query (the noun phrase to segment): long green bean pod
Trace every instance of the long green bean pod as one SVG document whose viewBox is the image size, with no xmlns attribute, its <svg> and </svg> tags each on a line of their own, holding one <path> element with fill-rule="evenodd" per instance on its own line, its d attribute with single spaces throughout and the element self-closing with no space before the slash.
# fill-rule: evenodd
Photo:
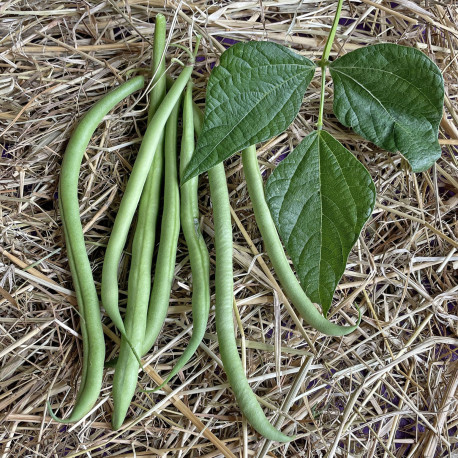
<svg viewBox="0 0 458 458">
<path fill-rule="evenodd" d="M 267 419 L 247 381 L 238 352 L 233 325 L 233 279 L 232 256 L 232 229 L 229 199 L 223 162 L 208 171 L 214 218 L 216 262 L 215 283 L 216 287 L 215 294 L 215 317 L 218 340 L 222 362 L 230 384 L 234 392 L 238 405 L 250 424 L 258 433 L 271 440 L 281 442 L 286 442 L 294 439 L 278 431 Z M 194 122 L 196 134 L 200 134 L 203 122 L 203 115 L 197 106 L 193 103 Z"/>
<path fill-rule="evenodd" d="M 99 302 L 85 245 L 79 210 L 78 195 L 78 184 L 79 172 L 83 157 L 93 133 L 107 113 L 118 103 L 133 92 L 142 88 L 144 84 L 144 77 L 138 76 L 123 84 L 105 96 L 92 107 L 81 120 L 74 131 L 67 146 L 63 159 L 59 187 L 59 204 L 61 211 L 70 267 L 76 291 L 81 319 L 81 329 L 83 340 L 83 367 L 81 384 L 76 403 L 69 417 L 63 420 L 56 417 L 52 412 L 48 404 L 50 413 L 54 420 L 66 423 L 77 421 L 89 412 L 95 403 L 99 395 L 102 383 L 105 347 L 101 321 Z"/>
<path fill-rule="evenodd" d="M 248 190 L 252 203 L 256 221 L 263 239 L 267 253 L 282 286 L 293 304 L 307 323 L 321 333 L 332 336 L 342 336 L 351 333 L 358 327 L 361 317 L 360 315 L 357 325 L 351 326 L 340 326 L 330 322 L 318 311 L 305 293 L 291 268 L 286 256 L 280 239 L 264 196 L 263 180 L 258 165 L 255 146 L 251 146 L 242 151 L 242 161 Z"/>
<path fill-rule="evenodd" d="M 136 227 L 132 247 L 131 267 L 129 272 L 128 285 L 128 300 L 124 321 L 127 337 L 138 355 L 142 354 L 151 286 L 151 274 L 157 219 L 161 194 L 161 186 L 163 170 L 163 131 L 154 156 L 154 158 L 140 200 Z M 117 429 L 122 425 L 135 392 L 138 375 L 139 363 L 127 342 L 126 337 L 122 336 L 119 357 L 116 365 L 112 391 L 114 407 L 112 421 L 113 429 Z M 165 17 L 161 14 L 157 14 L 155 21 L 155 26 L 153 52 L 153 60 L 151 70 L 153 78 L 153 88 L 151 92 L 148 113 L 149 122 L 166 94 L 165 63 L 164 55 L 166 40 L 166 24 Z"/>
<path fill-rule="evenodd" d="M 214 220 L 216 260 L 215 285 L 215 320 L 221 359 L 230 385 L 235 395 L 238 405 L 252 427 L 259 433 L 268 439 L 280 442 L 286 442 L 292 440 L 273 427 L 266 417 L 256 397 L 248 383 L 238 351 L 233 324 L 233 280 L 232 257 L 232 230 L 229 199 L 223 162 L 208 171 L 211 198 L 213 206 Z"/>
<path fill-rule="evenodd" d="M 177 165 L 177 128 L 180 105 L 179 100 L 172 111 L 166 125 L 164 147 L 165 154 L 164 199 L 159 248 L 156 263 L 154 279 L 148 309 L 148 313 L 142 354 L 146 354 L 154 344 L 166 317 L 174 274 L 177 248 L 180 226 L 180 211 L 179 188 Z"/>
<path fill-rule="evenodd" d="M 162 131 L 174 107 L 178 101 L 191 75 L 193 67 L 193 61 L 185 67 L 163 100 L 149 123 L 142 142 L 117 214 L 105 255 L 102 273 L 102 284 L 101 289 L 102 303 L 107 313 L 117 328 L 125 335 L 125 327 L 118 306 L 118 267 L 121 256 L 134 215 L 153 160 L 156 149 L 160 141 Z M 195 57 L 200 39 L 197 36 L 195 52 L 193 56 Z"/>
<path fill-rule="evenodd" d="M 188 247 L 192 276 L 192 306 L 193 328 L 192 336 L 186 348 L 170 373 L 164 381 L 157 389 L 159 389 L 173 377 L 189 360 L 195 352 L 203 338 L 206 328 L 210 306 L 209 273 L 209 257 L 206 245 L 199 227 L 198 188 L 198 177 L 194 177 L 182 185 L 180 209 L 182 230 Z M 194 122 L 192 94 L 192 84 L 188 83 L 183 106 L 183 127 L 180 156 L 180 175 L 184 171 L 192 156 L 194 149 Z"/>
<path fill-rule="evenodd" d="M 64 214 L 60 199 L 59 200 L 59 205 L 63 231 L 66 243 L 67 255 L 77 300 L 79 314 L 81 321 L 81 327 L 80 325 L 83 343 L 83 361 L 82 366 L 81 381 L 77 397 L 77 401 L 81 393 L 84 392 L 84 387 L 86 383 L 87 379 L 86 380 L 88 361 L 88 353 L 87 349 L 85 350 L 84 346 L 87 341 L 88 344 L 88 337 L 87 328 L 84 317 L 84 301 L 82 296 L 80 282 L 77 271 L 77 268 L 74 261 L 73 250 L 69 240 L 68 232 Z M 60 187 L 61 183 L 59 181 L 58 192 L 59 197 L 61 194 Z"/>
</svg>

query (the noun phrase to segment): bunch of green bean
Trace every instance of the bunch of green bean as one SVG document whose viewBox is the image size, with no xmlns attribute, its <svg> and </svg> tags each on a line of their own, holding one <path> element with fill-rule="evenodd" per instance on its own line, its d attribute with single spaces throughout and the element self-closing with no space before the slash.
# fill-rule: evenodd
<svg viewBox="0 0 458 458">
<path fill-rule="evenodd" d="M 167 381 L 177 373 L 193 355 L 204 335 L 210 304 L 208 251 L 196 223 L 199 219 L 197 200 L 197 179 L 187 184 L 183 189 L 184 197 L 180 206 L 177 161 L 177 123 L 182 93 L 188 85 L 183 110 L 182 168 L 188 163 L 194 147 L 191 87 L 189 83 L 199 39 L 190 64 L 186 65 L 166 95 L 165 54 L 166 32 L 165 17 L 159 14 L 156 18 L 155 39 L 152 70 L 153 76 L 148 116 L 148 125 L 117 214 L 103 263 L 101 292 L 103 307 L 122 335 L 120 353 L 116 365 L 113 386 L 114 410 L 112 422 L 116 430 L 123 422 L 135 390 L 140 359 L 153 346 L 165 319 L 172 284 L 180 225 L 180 211 L 182 215 L 183 230 L 188 246 L 193 278 L 193 307 L 194 331 L 189 345 L 168 377 Z M 144 85 L 144 77 L 138 76 L 125 83 L 101 99 L 78 124 L 70 139 L 63 161 L 59 186 L 59 200 L 68 257 L 78 302 L 83 342 L 83 367 L 81 383 L 76 403 L 70 416 L 63 420 L 58 418 L 49 407 L 50 414 L 55 420 L 67 423 L 77 421 L 86 415 L 94 405 L 100 393 L 104 366 L 105 348 L 100 317 L 99 302 L 85 248 L 78 203 L 78 176 L 83 156 L 93 133 L 106 114 L 121 100 Z M 128 301 L 124 321 L 118 307 L 118 266 L 137 205 L 138 209 L 137 224 L 132 246 L 132 260 L 128 284 Z M 157 218 L 163 180 L 165 184 L 161 235 L 153 285 L 150 284 Z"/>
<path fill-rule="evenodd" d="M 210 307 L 209 256 L 199 225 L 197 177 L 179 186 L 177 151 L 178 119 L 182 108 L 182 132 L 179 171 L 183 172 L 190 160 L 194 149 L 194 135 L 201 131 L 203 115 L 192 100 L 192 84 L 190 79 L 199 42 L 199 37 L 190 64 L 185 66 L 175 81 L 166 76 L 165 62 L 166 44 L 166 27 L 164 15 L 156 16 L 152 68 L 152 78 L 147 127 L 116 217 L 105 255 L 102 272 L 101 293 L 102 305 L 121 335 L 120 353 L 115 365 L 113 384 L 114 407 L 112 425 L 115 430 L 122 426 L 135 392 L 142 357 L 153 347 L 165 320 L 173 281 L 180 224 L 188 247 L 193 283 L 192 305 L 193 334 L 187 347 L 159 389 L 181 370 L 196 351 L 205 333 Z M 78 203 L 78 175 L 84 153 L 92 134 L 107 113 L 122 99 L 144 86 L 144 78 L 138 75 L 101 99 L 79 123 L 70 140 L 64 157 L 59 188 L 59 202 L 69 261 L 78 302 L 83 342 L 83 365 L 80 389 L 72 413 L 64 420 L 58 419 L 49 407 L 52 417 L 60 422 L 74 422 L 85 416 L 94 405 L 100 393 L 105 353 L 98 298 L 85 248 Z M 270 424 L 248 382 L 238 353 L 233 323 L 233 303 L 232 232 L 229 199 L 223 163 L 208 171 L 214 218 L 216 263 L 215 272 L 215 320 L 222 363 L 241 410 L 254 429 L 270 440 L 282 442 L 292 440 Z M 346 334 L 355 328 L 334 325 L 320 315 L 303 291 L 290 267 L 265 201 L 262 180 L 257 163 L 255 146 L 245 149 L 242 156 L 247 184 L 257 221 L 273 266 L 284 288 L 305 321 L 323 333 L 336 336 Z M 131 267 L 129 272 L 127 308 L 123 319 L 118 306 L 118 268 L 137 207 L 137 221 L 132 243 Z M 152 271 L 156 232 L 161 196 L 163 201 L 160 235 L 154 277 Z"/>
<path fill-rule="evenodd" d="M 180 209 L 180 195 L 177 165 L 177 128 L 182 90 L 188 85 L 183 110 L 183 136 L 181 144 L 181 163 L 187 164 L 194 147 L 192 109 L 192 93 L 188 83 L 192 67 L 185 68 L 166 94 L 166 82 L 164 58 L 166 38 L 164 16 L 158 15 L 156 23 L 152 72 L 154 76 L 149 111 L 149 124 L 139 152 L 139 158 L 145 143 L 150 149 L 148 133 L 155 118 L 165 104 L 170 109 L 165 118 L 165 131 L 157 128 L 153 131 L 157 140 L 155 157 L 141 194 L 136 229 L 133 242 L 131 268 L 129 274 L 127 307 L 124 322 L 116 327 L 125 332 L 122 340 L 119 358 L 116 364 L 113 386 L 114 411 L 112 421 L 113 428 L 118 429 L 123 423 L 136 387 L 139 365 L 134 352 L 144 356 L 154 344 L 165 321 L 173 279 L 180 226 L 181 211 L 183 231 L 188 245 L 193 279 L 193 311 L 194 331 L 189 345 L 168 377 L 167 381 L 177 373 L 193 355 L 204 335 L 209 311 L 209 264 L 206 246 L 195 222 L 199 220 L 197 202 L 197 180 L 182 189 L 182 200 Z M 117 306 L 117 282 L 116 273 L 123 246 L 127 237 L 127 225 L 122 214 L 124 231 L 115 232 L 119 211 L 107 250 L 102 275 L 102 303 L 115 324 L 121 319 Z M 164 199 L 159 247 L 156 262 L 154 281 L 151 288 L 151 272 L 157 214 L 161 192 L 162 168 L 164 173 Z M 137 158 L 126 191 L 132 179 L 138 179 L 134 174 Z"/>
</svg>

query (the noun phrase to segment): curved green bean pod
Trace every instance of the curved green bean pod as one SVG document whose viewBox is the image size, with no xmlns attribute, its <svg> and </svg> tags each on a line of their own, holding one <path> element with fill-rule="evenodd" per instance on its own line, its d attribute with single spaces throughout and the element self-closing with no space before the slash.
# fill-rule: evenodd
<svg viewBox="0 0 458 458">
<path fill-rule="evenodd" d="M 233 325 L 233 280 L 232 257 L 232 228 L 229 199 L 223 162 L 208 171 L 210 190 L 213 207 L 215 236 L 216 263 L 215 283 L 216 287 L 215 296 L 215 312 L 217 334 L 222 362 L 229 381 L 241 410 L 251 425 L 258 433 L 271 440 L 281 442 L 287 442 L 294 439 L 283 434 L 270 424 L 265 415 L 247 381 L 238 352 Z M 199 108 L 193 103 L 194 122 L 196 134 L 200 134 L 203 122 L 203 114 Z"/>
<path fill-rule="evenodd" d="M 235 395 L 238 405 L 250 424 L 258 433 L 271 440 L 281 442 L 286 442 L 292 439 L 279 431 L 269 422 L 249 385 L 243 369 L 237 347 L 233 323 L 233 280 L 232 257 L 232 229 L 229 199 L 223 162 L 208 171 L 211 197 L 213 206 L 215 238 L 216 261 L 215 284 L 215 320 L 221 359 L 230 385 Z"/>
<path fill-rule="evenodd" d="M 81 321 L 81 327 L 80 325 L 83 343 L 83 360 L 81 377 L 81 381 L 76 401 L 77 402 L 81 392 L 83 393 L 87 378 L 88 353 L 90 352 L 84 349 L 85 342 L 87 349 L 89 344 L 88 340 L 87 327 L 84 317 L 84 303 L 81 291 L 79 278 L 77 272 L 77 268 L 74 262 L 73 251 L 69 239 L 68 232 L 63 209 L 59 198 L 59 205 L 62 223 L 62 226 L 66 243 L 67 255 L 76 295 L 78 307 L 78 311 Z M 60 187 L 61 183 L 59 181 L 58 190 L 58 195 L 61 195 Z"/>
<path fill-rule="evenodd" d="M 199 227 L 198 188 L 198 177 L 194 177 L 181 186 L 181 223 L 184 236 L 188 247 L 192 276 L 192 306 L 193 328 L 192 336 L 186 348 L 170 373 L 164 381 L 156 390 L 160 389 L 166 383 L 186 364 L 195 352 L 204 336 L 208 319 L 210 304 L 209 275 L 209 257 L 206 245 Z M 194 128 L 193 115 L 192 84 L 188 83 L 183 106 L 183 128 L 180 157 L 180 174 L 184 171 L 192 156 L 194 149 Z"/>
<path fill-rule="evenodd" d="M 252 203 L 256 221 L 263 239 L 269 258 L 284 290 L 304 320 L 315 329 L 324 334 L 332 336 L 342 336 L 353 332 L 359 325 L 361 318 L 361 313 L 355 326 L 339 326 L 326 319 L 315 307 L 305 293 L 291 268 L 286 256 L 280 239 L 264 196 L 263 180 L 258 165 L 255 146 L 251 146 L 242 151 L 242 161 L 248 190 Z"/>
<path fill-rule="evenodd" d="M 157 218 L 160 203 L 163 168 L 163 133 L 160 133 L 161 138 L 157 147 L 151 167 L 140 199 L 137 223 L 133 240 L 131 263 L 128 281 L 128 300 L 124 321 L 127 337 L 138 355 L 142 354 L 151 286 L 151 275 Z M 126 338 L 122 336 L 119 356 L 116 365 L 112 393 L 114 406 L 112 421 L 113 429 L 117 429 L 122 425 L 135 392 L 138 376 L 139 362 L 133 353 Z M 166 41 L 166 24 L 165 17 L 161 14 L 157 14 L 155 21 L 153 56 L 151 71 L 153 78 L 153 88 L 150 94 L 150 100 L 148 112 L 148 120 L 150 121 L 165 95 L 166 89 L 164 52 Z"/>
<path fill-rule="evenodd" d="M 99 395 L 102 383 L 105 347 L 101 321 L 99 301 L 92 275 L 91 267 L 87 256 L 79 210 L 78 195 L 78 184 L 79 172 L 83 157 L 92 135 L 106 114 L 118 103 L 133 92 L 144 87 L 144 77 L 138 76 L 123 84 L 105 96 L 90 109 L 78 124 L 70 139 L 63 158 L 59 188 L 59 203 L 61 210 L 70 266 L 77 296 L 81 318 L 81 327 L 83 339 L 83 363 L 82 380 L 76 403 L 70 416 L 63 420 L 56 417 L 49 407 L 50 413 L 54 420 L 66 423 L 77 421 L 89 412 L 95 403 Z"/>
<path fill-rule="evenodd" d="M 105 255 L 102 273 L 102 284 L 101 289 L 102 303 L 107 313 L 117 328 L 125 335 L 125 327 L 118 306 L 118 281 L 117 274 L 119 262 L 136 209 L 140 199 L 143 188 L 153 161 L 155 151 L 160 141 L 161 137 L 158 133 L 162 132 L 171 112 L 178 101 L 191 75 L 193 67 L 193 62 L 185 67 L 165 97 L 149 123 L 142 142 L 117 214 Z M 198 36 L 194 54 L 197 52 L 199 38 Z"/>
<path fill-rule="evenodd" d="M 144 337 L 142 354 L 146 354 L 154 344 L 166 318 L 174 274 L 177 248 L 180 226 L 180 211 L 179 188 L 177 165 L 177 127 L 180 104 L 178 100 L 172 111 L 166 125 L 164 146 L 165 156 L 164 201 L 159 248 L 156 263 L 154 279 L 148 309 L 148 313 Z"/>
</svg>

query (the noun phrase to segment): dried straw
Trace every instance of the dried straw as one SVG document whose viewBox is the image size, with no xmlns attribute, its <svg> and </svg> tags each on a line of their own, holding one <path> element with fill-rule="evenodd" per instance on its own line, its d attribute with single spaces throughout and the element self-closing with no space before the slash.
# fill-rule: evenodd
<svg viewBox="0 0 458 458">
<path fill-rule="evenodd" d="M 361 327 L 347 338 L 330 338 L 313 331 L 294 314 L 277 284 L 256 225 L 238 156 L 226 164 L 234 221 L 234 291 L 243 330 L 241 343 L 251 384 L 269 416 L 297 439 L 286 445 L 266 443 L 242 419 L 221 366 L 211 310 L 206 337 L 190 363 L 163 391 L 151 396 L 138 391 L 128 416 L 134 420 L 118 433 L 110 430 L 112 369 L 107 370 L 99 404 L 81 423 L 67 426 L 56 424 L 48 416 L 44 404 L 50 395 L 55 406 L 69 412 L 74 402 L 81 368 L 81 342 L 78 317 L 56 201 L 56 190 L 63 151 L 75 122 L 96 100 L 125 78 L 130 69 L 149 68 L 155 13 L 162 12 L 167 16 L 171 42 L 189 45 L 194 32 L 203 34 L 201 58 L 194 72 L 197 101 L 202 103 L 210 68 L 231 40 L 268 39 L 289 46 L 312 59 L 319 58 L 335 12 L 336 1 L 323 1 L 171 2 L 152 0 L 69 2 L 5 1 L 0 6 L 1 167 L 0 172 L 1 233 L 0 274 L 1 340 L 0 397 L 2 457 L 153 456 L 193 457 L 240 456 L 298 456 L 423 457 L 452 456 L 457 447 L 457 356 L 458 180 L 456 150 L 458 144 L 457 83 L 457 7 L 452 0 L 345 1 L 333 57 L 372 43 L 389 42 L 416 47 L 432 58 L 443 71 L 446 87 L 446 106 L 439 134 L 444 154 L 432 170 L 414 176 L 401 156 L 387 154 L 340 125 L 331 113 L 332 84 L 326 85 L 325 128 L 351 149 L 369 170 L 378 188 L 377 206 L 348 261 L 347 269 L 336 293 L 333 319 L 344 323 L 356 315 L 351 302 L 359 304 L 364 315 Z M 113 111 L 94 135 L 81 171 L 81 213 L 95 278 L 99 282 L 105 246 L 145 125 L 145 97 L 132 96 Z M 144 372 L 139 373 L 139 388 L 152 387 L 166 375 L 187 345 L 192 327 L 190 308 L 191 278 L 185 243 L 181 238 L 168 318 Z M 270 172 L 279 156 L 292 147 L 315 127 L 319 100 L 318 80 L 312 81 L 299 116 L 286 133 L 259 147 L 259 157 L 263 170 Z M 202 225 L 214 263 L 213 226 L 206 177 L 202 177 L 200 191 Z M 116 355 L 120 343 L 109 319 L 104 317 L 108 357 Z M 120 273 L 121 306 L 125 306 L 130 247 L 126 249 Z M 168 50 L 168 63 L 183 52 L 174 46 Z"/>
</svg>

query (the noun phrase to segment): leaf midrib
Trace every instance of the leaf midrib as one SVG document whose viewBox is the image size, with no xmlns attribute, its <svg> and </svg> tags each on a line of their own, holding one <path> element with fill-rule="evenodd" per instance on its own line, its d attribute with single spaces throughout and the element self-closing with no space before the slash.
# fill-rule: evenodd
<svg viewBox="0 0 458 458">
<path fill-rule="evenodd" d="M 321 174 L 321 148 L 320 141 L 322 141 L 324 145 L 331 153 L 334 160 L 337 164 L 347 187 L 347 189 L 349 185 L 341 166 L 338 161 L 332 149 L 328 144 L 321 134 L 321 131 L 318 131 L 317 135 L 318 143 L 319 174 L 320 184 L 320 190 L 322 189 Z M 336 224 L 326 215 L 324 215 L 323 206 L 323 194 L 324 193 L 320 192 L 320 202 L 321 208 L 320 215 L 321 221 L 320 230 L 321 237 L 320 250 L 320 260 L 319 264 L 320 278 L 320 285 L 321 283 L 321 262 L 323 259 L 323 237 L 322 233 L 323 223 L 323 215 L 337 228 Z M 336 230 L 337 234 L 339 238 L 340 249 L 340 253 L 343 259 L 345 258 L 344 253 L 344 245 L 339 230 Z M 334 267 L 328 263 L 334 273 L 335 273 Z M 323 300 L 320 292 L 321 305 L 323 304 Z M 353 198 L 354 205 L 356 205 L 356 203 Z M 338 206 L 334 201 L 333 203 Z"/>
</svg>

